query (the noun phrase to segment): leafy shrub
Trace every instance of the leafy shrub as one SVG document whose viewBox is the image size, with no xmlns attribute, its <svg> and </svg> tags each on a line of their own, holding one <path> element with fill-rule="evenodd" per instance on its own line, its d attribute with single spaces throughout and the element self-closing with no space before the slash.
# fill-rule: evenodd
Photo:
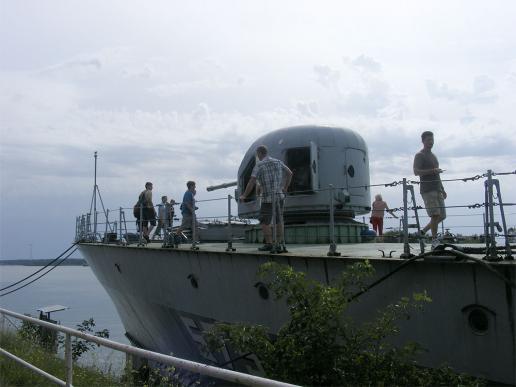
<svg viewBox="0 0 516 387">
<path fill-rule="evenodd" d="M 450 368 L 428 369 L 420 367 L 415 360 L 421 348 L 414 342 L 397 348 L 389 343 L 387 339 L 399 333 L 397 323 L 400 319 L 409 318 L 411 313 L 420 309 L 432 299 L 425 293 L 414 293 L 411 298 L 405 297 L 395 304 L 386 307 L 375 320 L 358 326 L 346 313 L 354 292 L 365 287 L 364 281 L 375 271 L 368 261 L 353 264 L 331 287 L 306 278 L 306 273 L 293 271 L 292 267 L 271 262 L 262 265 L 258 274 L 277 298 L 285 300 L 291 319 L 273 336 L 266 327 L 241 324 L 230 324 L 218 323 L 204 335 L 210 350 L 218 350 L 227 345 L 242 353 L 252 352 L 259 358 L 267 377 L 301 385 L 479 385 L 481 383 L 475 379 L 455 374 Z"/>
</svg>

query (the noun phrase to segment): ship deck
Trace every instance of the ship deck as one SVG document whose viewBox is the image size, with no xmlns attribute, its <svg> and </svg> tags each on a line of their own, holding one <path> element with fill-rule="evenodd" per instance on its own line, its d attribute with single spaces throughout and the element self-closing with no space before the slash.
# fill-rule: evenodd
<svg viewBox="0 0 516 387">
<path fill-rule="evenodd" d="M 341 254 L 331 258 L 377 259 L 400 260 L 406 260 L 400 257 L 404 252 L 404 243 L 392 243 L 370 242 L 368 243 L 359 243 L 341 244 L 337 245 L 336 251 Z M 288 252 L 279 254 L 285 256 L 318 257 L 328 257 L 329 248 L 329 244 L 292 244 L 287 246 Z M 238 242 L 233 242 L 232 246 L 236 251 L 227 253 L 271 255 L 271 252 L 264 252 L 257 250 L 262 244 L 257 244 Z M 197 245 L 199 248 L 198 252 L 227 252 L 228 243 L 216 242 L 202 242 Z M 465 249 L 466 254 L 477 259 L 481 259 L 485 257 L 485 253 L 474 253 L 468 252 L 468 248 L 481 249 L 486 247 L 482 244 L 452 244 L 459 249 Z M 445 253 L 437 251 L 430 255 L 425 255 L 430 258 L 455 259 L 451 252 L 452 247 L 446 247 Z M 164 249 L 160 240 L 154 240 L 144 246 L 130 245 L 130 247 L 152 249 Z M 498 250 L 499 261 L 492 261 L 501 264 L 516 265 L 516 260 L 503 259 L 506 255 L 506 250 Z M 421 253 L 419 243 L 410 243 L 410 252 L 416 256 Z M 164 248 L 167 249 L 191 251 L 191 244 L 185 243 L 175 248 Z M 429 252 L 431 247 L 427 244 L 425 248 L 425 252 Z"/>
</svg>

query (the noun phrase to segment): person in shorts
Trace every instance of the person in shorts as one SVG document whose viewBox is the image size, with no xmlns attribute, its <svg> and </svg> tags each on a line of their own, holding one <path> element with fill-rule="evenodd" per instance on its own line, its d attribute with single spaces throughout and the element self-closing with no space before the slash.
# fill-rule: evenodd
<svg viewBox="0 0 516 387">
<path fill-rule="evenodd" d="M 373 229 L 379 237 L 383 237 L 383 223 L 385 211 L 389 212 L 393 217 L 398 218 L 389 208 L 387 204 L 383 199 L 381 194 L 375 194 L 375 200 L 372 204 L 372 208 L 370 221 L 372 225 Z"/>
<path fill-rule="evenodd" d="M 432 251 L 441 243 L 437 237 L 439 223 L 443 221 L 446 217 L 445 200 L 447 196 L 442 183 L 440 176 L 443 171 L 439 166 L 438 159 L 432 151 L 434 143 L 434 134 L 430 131 L 426 131 L 421 134 L 423 148 L 415 155 L 413 165 L 414 174 L 420 177 L 420 192 L 424 202 L 426 210 L 430 218 L 429 223 L 421 230 L 422 236 L 430 229 L 432 237 Z"/>
<path fill-rule="evenodd" d="M 162 202 L 157 205 L 158 209 L 157 213 L 157 220 L 158 220 L 156 229 L 152 239 L 156 238 L 161 237 L 161 231 L 167 229 L 169 221 L 168 217 L 170 212 L 169 209 L 168 196 L 162 196 Z"/>
<path fill-rule="evenodd" d="M 277 229 L 277 236 L 279 243 L 282 247 L 282 251 L 286 251 L 283 233 L 283 217 L 282 219 L 284 197 L 292 178 L 293 173 L 283 162 L 269 156 L 267 147 L 261 144 L 256 150 L 256 155 L 259 161 L 256 164 L 251 174 L 251 177 L 243 193 L 240 197 L 241 201 L 245 200 L 258 182 L 261 192 L 261 202 L 259 219 L 264 237 L 265 241 L 265 245 L 259 248 L 260 251 L 271 251 L 273 242 L 271 222 L 273 209 L 272 206 L 272 196 L 277 195 L 276 219 Z"/>
<path fill-rule="evenodd" d="M 195 205 L 196 183 L 193 181 L 187 181 L 187 190 L 184 195 L 182 203 L 180 207 L 182 216 L 182 223 L 178 228 L 176 232 L 179 236 L 183 230 L 188 229 L 192 229 L 192 239 L 195 243 L 199 241 L 199 235 L 196 218 L 195 211 L 197 208 Z M 196 226 L 194 230 L 194 223 Z"/>
<path fill-rule="evenodd" d="M 143 237 L 147 242 L 151 241 L 149 235 L 153 229 L 156 225 L 156 212 L 152 202 L 152 194 L 153 184 L 150 182 L 146 182 L 145 186 L 145 190 L 140 193 L 138 202 L 142 209 L 142 214 L 143 216 L 141 220 L 142 232 Z"/>
</svg>

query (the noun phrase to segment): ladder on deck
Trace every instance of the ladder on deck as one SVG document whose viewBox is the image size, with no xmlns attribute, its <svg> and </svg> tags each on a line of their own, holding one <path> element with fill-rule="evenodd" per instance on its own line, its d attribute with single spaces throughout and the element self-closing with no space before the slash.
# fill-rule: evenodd
<svg viewBox="0 0 516 387">
<path fill-rule="evenodd" d="M 401 258 L 409 258 L 414 256 L 410 250 L 408 229 L 413 228 L 417 229 L 417 236 L 422 254 L 424 253 L 425 245 L 423 241 L 423 237 L 421 234 L 421 230 L 418 212 L 413 185 L 407 184 L 406 177 L 403 180 L 403 235 L 404 251 L 401 255 Z M 408 224 L 408 196 L 409 192 L 411 196 L 412 208 L 414 211 L 416 223 L 414 224 Z"/>
</svg>

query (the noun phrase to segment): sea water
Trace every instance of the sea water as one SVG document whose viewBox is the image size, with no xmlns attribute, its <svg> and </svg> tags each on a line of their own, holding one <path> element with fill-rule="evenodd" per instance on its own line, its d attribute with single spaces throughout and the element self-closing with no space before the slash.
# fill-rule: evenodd
<svg viewBox="0 0 516 387">
<path fill-rule="evenodd" d="M 38 308 L 57 304 L 65 306 L 69 309 L 51 314 L 51 319 L 56 320 L 62 325 L 76 329 L 77 325 L 93 317 L 95 324 L 93 331 L 109 330 L 109 339 L 120 343 L 129 344 L 121 321 L 111 300 L 88 266 L 59 266 L 38 280 L 22 289 L 0 298 L 0 307 L 22 314 L 29 314 L 33 317 L 39 317 Z M 80 359 L 81 364 L 94 365 L 103 371 L 110 371 L 118 375 L 123 370 L 125 362 L 125 353 L 102 347 L 95 347 L 95 349 L 83 354 Z M 10 285 L 28 276 L 41 268 L 37 266 L 19 266 L 1 265 L 0 270 L 0 289 Z M 0 292 L 2 294 L 17 288 L 47 271 L 48 268 L 20 284 Z M 9 317 L 16 325 L 21 326 L 21 321 Z"/>
</svg>

